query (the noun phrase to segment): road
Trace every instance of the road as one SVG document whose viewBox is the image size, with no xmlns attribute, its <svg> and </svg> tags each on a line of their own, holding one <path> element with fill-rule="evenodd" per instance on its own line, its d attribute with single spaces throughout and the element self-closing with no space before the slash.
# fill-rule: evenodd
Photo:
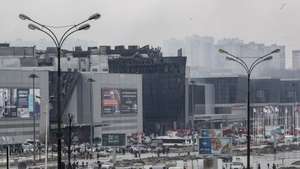
<svg viewBox="0 0 300 169">
<path fill-rule="evenodd" d="M 261 165 L 261 169 L 267 169 L 267 164 L 268 162 L 271 166 L 273 163 L 281 166 L 285 165 L 284 166 L 288 165 L 297 160 L 300 159 L 300 151 L 295 151 L 291 152 L 281 152 L 276 154 L 276 155 L 272 154 L 268 154 L 256 156 L 251 156 L 251 165 L 255 168 L 257 167 L 258 163 Z M 203 161 L 204 160 L 201 159 L 197 160 L 193 160 L 193 163 L 191 160 L 185 161 L 179 160 L 175 161 L 177 166 L 180 166 L 187 165 L 189 169 L 196 169 L 203 168 Z M 139 158 L 135 158 L 133 154 L 126 153 L 125 155 L 118 154 L 117 159 L 118 161 L 126 159 L 129 160 L 137 159 Z M 79 159 L 78 161 L 80 165 L 82 162 L 90 164 L 94 163 L 98 160 L 94 159 Z M 157 155 L 152 153 L 145 153 L 147 154 L 142 154 L 141 157 L 143 159 L 151 157 L 157 157 Z M 100 158 L 99 160 L 103 162 L 108 161 L 112 159 L 112 156 L 110 156 L 106 158 Z M 246 157 L 244 156 L 240 156 L 241 161 L 246 165 Z M 171 153 L 167 155 L 172 157 L 176 157 L 180 154 L 176 153 Z M 219 169 L 222 169 L 222 160 L 218 160 Z M 55 165 L 57 161 L 49 161 L 48 165 Z M 1 158 L 0 163 L 5 163 L 5 158 Z M 21 160 L 24 160 L 33 159 L 31 158 L 33 157 L 27 157 L 23 159 Z M 12 161 L 13 163 L 14 159 L 12 156 L 11 163 Z M 196 155 L 197 153 L 195 152 L 191 155 Z M 44 156 L 40 157 L 44 159 Z M 11 167 L 13 169 L 17 167 Z M 161 155 L 164 156 L 166 155 Z"/>
</svg>

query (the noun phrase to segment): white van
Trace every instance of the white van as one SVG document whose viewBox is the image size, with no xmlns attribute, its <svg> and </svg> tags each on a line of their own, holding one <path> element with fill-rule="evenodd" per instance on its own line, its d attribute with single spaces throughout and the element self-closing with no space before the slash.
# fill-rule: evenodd
<svg viewBox="0 0 300 169">
<path fill-rule="evenodd" d="M 241 162 L 232 162 L 231 165 L 231 167 L 229 168 L 234 169 L 243 169 L 244 167 L 243 163 Z"/>
<path fill-rule="evenodd" d="M 152 169 L 166 169 L 168 168 L 164 165 L 157 165 L 153 166 L 149 166 L 149 169 L 151 168 Z"/>
</svg>

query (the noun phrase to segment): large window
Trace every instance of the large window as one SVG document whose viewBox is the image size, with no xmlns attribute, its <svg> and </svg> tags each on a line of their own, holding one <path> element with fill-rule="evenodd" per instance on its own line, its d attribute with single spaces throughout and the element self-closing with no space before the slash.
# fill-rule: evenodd
<svg viewBox="0 0 300 169">
<path fill-rule="evenodd" d="M 40 93 L 40 89 L 35 89 L 35 103 L 33 103 L 33 89 L 25 88 L 0 88 L 0 118 L 17 118 L 15 117 L 24 118 L 28 118 L 32 117 L 34 112 L 35 112 L 36 116 L 38 116 L 40 112 L 40 97 L 39 99 Z"/>
</svg>

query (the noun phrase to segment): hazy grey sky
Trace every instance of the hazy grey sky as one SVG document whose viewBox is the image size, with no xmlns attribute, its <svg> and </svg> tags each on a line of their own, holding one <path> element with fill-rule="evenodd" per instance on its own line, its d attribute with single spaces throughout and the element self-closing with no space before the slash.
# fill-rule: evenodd
<svg viewBox="0 0 300 169">
<path fill-rule="evenodd" d="M 57 25 L 68 24 L 73 24 L 84 19 L 94 12 L 98 12 L 102 15 L 101 19 L 91 23 L 92 28 L 85 32 L 77 33 L 76 38 L 95 41 L 101 44 L 154 44 L 152 45 L 160 44 L 162 40 L 173 38 L 182 38 L 187 35 L 196 34 L 203 36 L 212 36 L 218 39 L 223 38 L 233 38 L 237 37 L 247 42 L 254 41 L 269 44 L 275 43 L 287 46 L 288 52 L 288 56 L 291 49 L 300 49 L 300 0 L 2 0 L 0 8 L 1 27 L 0 36 L 2 41 L 10 41 L 19 38 L 26 40 L 37 40 L 45 37 L 41 34 L 27 29 L 27 24 L 18 18 L 18 13 L 24 13 L 45 24 Z"/>
</svg>

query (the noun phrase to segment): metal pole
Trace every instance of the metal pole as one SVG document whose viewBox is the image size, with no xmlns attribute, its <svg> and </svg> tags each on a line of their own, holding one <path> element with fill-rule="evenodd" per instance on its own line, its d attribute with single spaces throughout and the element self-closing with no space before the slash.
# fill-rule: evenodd
<svg viewBox="0 0 300 169">
<path fill-rule="evenodd" d="M 32 104 L 33 108 L 32 109 L 33 125 L 33 143 L 34 141 L 33 146 L 33 162 L 35 165 L 36 159 L 36 148 L 37 150 L 36 141 L 36 117 L 35 102 L 35 79 L 39 77 L 35 74 L 30 74 L 29 78 L 32 78 L 32 89 L 33 91 L 32 95 L 33 93 L 32 99 L 33 103 Z"/>
<path fill-rule="evenodd" d="M 191 81 L 192 85 L 192 100 L 191 98 L 192 102 L 192 120 L 191 124 L 193 126 L 191 126 L 193 130 L 194 128 L 194 116 L 195 112 L 194 108 L 195 110 L 194 103 L 194 81 Z"/>
<path fill-rule="evenodd" d="M 58 63 L 57 78 L 57 87 L 56 85 L 57 91 L 57 152 L 58 150 L 57 159 L 57 164 L 58 169 L 61 169 L 62 165 L 61 164 L 62 157 L 61 156 L 61 139 L 62 135 L 61 130 L 61 110 L 60 105 L 61 107 L 60 98 L 60 90 L 61 72 L 60 62 L 61 52 L 61 47 L 59 46 L 58 45 L 57 50 Z"/>
<path fill-rule="evenodd" d="M 271 52 L 267 54 L 257 58 L 248 68 L 248 66 L 245 61 L 238 57 L 230 53 L 225 50 L 221 49 L 219 49 L 219 51 L 220 53 L 228 55 L 230 57 L 226 57 L 227 60 L 232 61 L 233 61 L 239 64 L 246 70 L 247 74 L 247 169 L 250 169 L 250 143 L 251 139 L 250 130 L 250 76 L 253 69 L 259 64 L 265 61 L 271 60 L 272 58 L 273 57 L 269 55 L 280 52 L 280 49 L 276 49 Z M 254 131 L 253 133 L 255 133 Z"/>
<path fill-rule="evenodd" d="M 48 152 L 48 126 L 49 128 L 48 123 L 48 107 L 47 105 L 49 104 L 46 104 L 46 112 L 45 110 L 46 114 L 45 121 L 45 127 L 46 125 L 45 130 L 46 130 L 45 133 L 45 169 L 47 169 Z"/>
<path fill-rule="evenodd" d="M 90 145 L 92 150 L 93 142 L 93 133 L 94 135 L 93 130 L 93 110 L 92 105 L 93 107 L 92 102 L 92 82 L 90 82 Z"/>
<path fill-rule="evenodd" d="M 68 169 L 71 169 L 71 150 L 72 136 L 72 116 L 73 115 L 69 114 L 69 133 L 68 133 L 69 135 L 68 140 L 69 138 L 68 143 Z"/>
<path fill-rule="evenodd" d="M 294 109 L 293 114 L 293 128 L 294 126 L 293 130 L 294 128 L 293 133 L 295 137 L 296 135 L 296 101 L 297 103 L 296 94 L 296 88 L 295 84 L 293 84 L 294 90 L 294 107 L 293 111 Z"/>
<path fill-rule="evenodd" d="M 95 82 L 95 80 L 91 78 L 89 78 L 88 81 L 90 84 L 90 141 L 91 151 L 93 147 L 94 131 L 94 127 L 93 112 L 93 96 L 92 98 L 93 94 L 93 84 L 91 83 Z"/>
<path fill-rule="evenodd" d="M 250 169 L 250 143 L 251 139 L 250 132 L 250 72 L 248 72 L 247 75 L 247 169 Z"/>
<path fill-rule="evenodd" d="M 6 155 L 7 153 L 6 158 L 7 158 L 6 160 L 7 162 L 6 161 L 7 169 L 9 169 L 10 168 L 9 163 L 9 152 L 10 154 L 9 144 L 7 144 Z"/>
<path fill-rule="evenodd" d="M 266 128 L 265 121 L 266 115 L 265 117 L 265 112 L 263 112 L 263 134 L 265 138 L 266 136 Z M 273 113 L 273 112 L 272 111 L 272 113 Z"/>
<path fill-rule="evenodd" d="M 34 146 L 33 155 L 34 165 L 36 162 L 36 120 L 35 105 L 35 80 L 36 76 L 35 74 L 31 74 L 34 76 L 32 76 L 33 82 L 33 136 Z"/>
</svg>

